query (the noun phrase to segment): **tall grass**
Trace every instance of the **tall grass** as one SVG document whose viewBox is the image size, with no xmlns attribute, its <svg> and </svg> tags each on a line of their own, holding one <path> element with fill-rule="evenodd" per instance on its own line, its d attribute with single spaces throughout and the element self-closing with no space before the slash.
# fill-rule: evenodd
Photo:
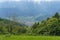
<svg viewBox="0 0 60 40">
<path fill-rule="evenodd" d="M 0 40 L 60 40 L 60 36 L 24 36 L 16 35 L 12 35 L 8 37 L 7 37 L 4 35 L 0 35 Z"/>
</svg>

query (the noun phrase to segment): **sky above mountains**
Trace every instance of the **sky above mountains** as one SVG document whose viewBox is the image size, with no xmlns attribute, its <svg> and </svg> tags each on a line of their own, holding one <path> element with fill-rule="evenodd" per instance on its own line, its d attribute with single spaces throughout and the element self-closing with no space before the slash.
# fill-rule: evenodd
<svg viewBox="0 0 60 40">
<path fill-rule="evenodd" d="M 59 7 L 60 1 L 58 0 L 0 0 L 0 14 L 4 15 L 4 14 L 8 15 L 7 14 L 9 11 L 11 15 L 11 13 L 16 13 L 21 15 L 21 14 L 25 15 L 25 14 L 29 15 L 27 14 L 32 15 L 36 15 L 37 14 L 42 15 L 42 13 L 43 13 L 47 14 L 49 11 L 49 14 L 54 12 L 55 10 L 55 12 L 60 10 L 60 5 Z"/>
<path fill-rule="evenodd" d="M 32 24 L 30 23 L 36 21 L 40 20 L 38 21 L 48 18 L 46 17 L 51 17 L 53 15 L 57 12 L 60 12 L 60 1 L 58 0 L 0 0 L 0 17 L 6 18 L 7 16 L 11 15 L 17 15 L 20 20 L 20 21 L 27 22 L 26 24 Z M 17 14 L 14 14 L 15 12 Z M 13 13 L 13 14 L 12 14 L 12 13 Z"/>
</svg>

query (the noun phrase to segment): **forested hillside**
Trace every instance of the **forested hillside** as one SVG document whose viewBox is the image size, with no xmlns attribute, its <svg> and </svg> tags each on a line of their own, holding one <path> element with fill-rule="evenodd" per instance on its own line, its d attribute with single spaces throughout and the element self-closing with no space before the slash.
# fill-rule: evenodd
<svg viewBox="0 0 60 40">
<path fill-rule="evenodd" d="M 45 20 L 39 21 L 41 22 L 37 22 L 32 26 L 30 27 L 20 23 L 6 19 L 4 19 L 0 18 L 0 34 L 15 34 L 18 35 L 16 34 L 22 35 L 20 34 L 25 35 L 36 35 L 34 36 L 41 35 L 46 35 L 47 36 L 48 35 L 53 36 L 51 35 L 56 36 L 60 36 L 60 16 L 58 12 L 56 12 L 55 15 L 49 18 L 48 18 Z"/>
<path fill-rule="evenodd" d="M 10 34 L 8 33 L 15 34 L 19 34 L 27 32 L 25 31 L 27 30 L 23 27 L 27 25 L 25 25 L 17 22 L 15 22 L 11 20 L 0 18 L 0 34 Z"/>
<path fill-rule="evenodd" d="M 55 35 L 59 36 L 60 34 L 60 17 L 59 13 L 56 13 L 55 15 L 50 18 L 47 18 L 47 20 L 43 20 L 43 21 L 39 23 L 39 22 L 34 24 L 32 27 L 32 30 L 33 34 L 37 35 L 35 34 L 40 35 Z"/>
</svg>

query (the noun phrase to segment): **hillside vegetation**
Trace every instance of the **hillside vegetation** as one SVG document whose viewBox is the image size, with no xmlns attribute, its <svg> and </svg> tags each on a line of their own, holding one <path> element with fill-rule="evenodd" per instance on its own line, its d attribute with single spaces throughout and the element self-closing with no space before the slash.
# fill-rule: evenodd
<svg viewBox="0 0 60 40">
<path fill-rule="evenodd" d="M 47 18 L 47 20 L 43 20 L 43 21 L 39 23 L 39 22 L 34 24 L 32 28 L 33 33 L 36 35 L 36 34 L 39 35 L 51 35 L 52 36 L 53 35 L 60 36 L 60 16 L 57 12 L 55 15 L 50 18 Z"/>
<path fill-rule="evenodd" d="M 0 34 L 8 34 L 21 35 L 34 35 L 35 36 L 40 35 L 49 36 L 47 35 L 52 36 L 60 36 L 60 16 L 58 12 L 55 14 L 55 15 L 49 18 L 47 18 L 47 19 L 40 22 L 36 22 L 33 26 L 29 27 L 23 24 L 13 21 L 5 19 L 0 18 Z"/>
</svg>

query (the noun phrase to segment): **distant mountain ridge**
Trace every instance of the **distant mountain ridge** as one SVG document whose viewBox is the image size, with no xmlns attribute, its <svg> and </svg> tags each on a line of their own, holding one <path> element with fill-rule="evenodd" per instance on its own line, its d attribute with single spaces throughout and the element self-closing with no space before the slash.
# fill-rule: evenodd
<svg viewBox="0 0 60 40">
<path fill-rule="evenodd" d="M 47 18 L 47 17 L 51 17 L 52 16 L 57 12 L 59 12 L 60 14 L 60 2 L 41 2 L 40 4 L 31 2 L 26 2 L 22 1 L 24 2 L 6 2 L 0 3 L 0 17 L 6 18 L 10 15 L 15 15 L 16 14 L 16 15 L 20 22 L 21 21 L 26 23 L 26 24 L 30 22 L 30 23 L 33 22 L 34 24 L 34 22 L 43 20 Z M 14 12 L 15 14 L 13 14 Z"/>
<path fill-rule="evenodd" d="M 25 25 L 25 24 L 17 22 L 15 22 L 11 20 L 0 18 L 0 25 L 2 23 L 4 25 L 8 25 L 8 26 L 13 24 L 13 25 L 22 27 L 27 25 Z"/>
</svg>

